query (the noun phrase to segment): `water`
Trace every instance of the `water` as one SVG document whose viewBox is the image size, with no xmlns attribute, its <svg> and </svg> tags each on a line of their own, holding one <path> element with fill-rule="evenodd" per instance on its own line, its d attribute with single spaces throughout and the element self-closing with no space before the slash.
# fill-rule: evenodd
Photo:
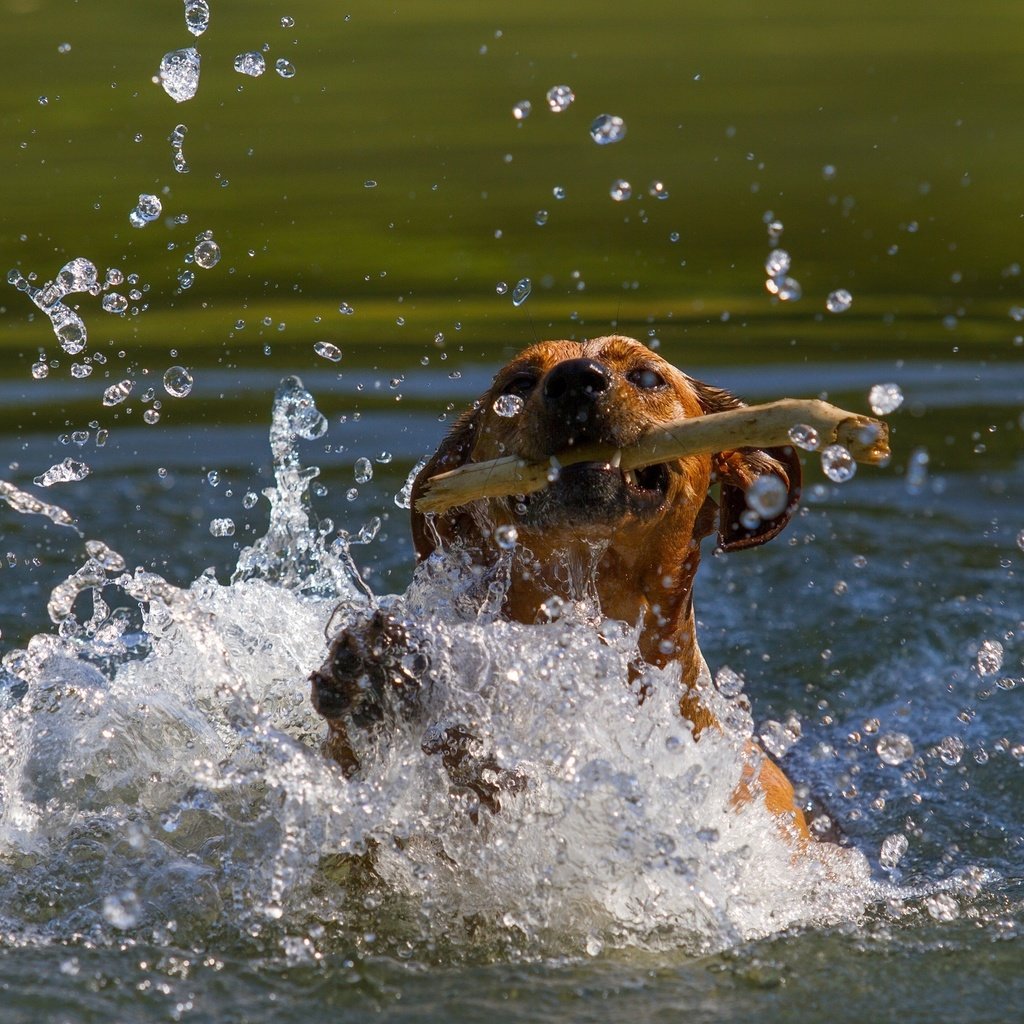
<svg viewBox="0 0 1024 1024">
<path fill-rule="evenodd" d="M 192 100 L 198 91 L 201 61 L 201 55 L 193 46 L 168 52 L 162 58 L 159 65 L 158 80 L 167 95 L 178 103 Z"/>
<path fill-rule="evenodd" d="M 622 141 L 626 134 L 626 125 L 624 119 L 618 115 L 608 114 L 600 114 L 592 123 L 589 130 L 591 138 L 600 146 L 607 146 Z"/>
</svg>

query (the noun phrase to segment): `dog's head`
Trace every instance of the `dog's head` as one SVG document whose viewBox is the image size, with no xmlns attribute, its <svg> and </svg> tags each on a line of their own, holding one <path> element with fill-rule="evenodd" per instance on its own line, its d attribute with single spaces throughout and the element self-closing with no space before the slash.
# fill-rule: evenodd
<svg viewBox="0 0 1024 1024">
<path fill-rule="evenodd" d="M 604 541 L 635 549 L 660 537 L 659 543 L 684 546 L 717 529 L 719 546 L 726 551 L 758 545 L 774 537 L 792 517 L 800 493 L 800 464 L 791 447 L 749 449 L 680 458 L 628 473 L 606 463 L 585 462 L 553 469 L 551 484 L 534 494 L 491 499 L 429 519 L 413 511 L 413 535 L 418 558 L 426 557 L 440 543 L 456 541 L 481 552 L 496 550 L 491 535 L 501 526 L 515 526 L 521 541 L 540 556 L 573 542 Z M 595 442 L 619 448 L 633 444 L 652 428 L 677 420 L 735 408 L 744 404 L 728 393 L 690 378 L 633 338 L 612 336 L 583 342 L 549 341 L 529 347 L 498 372 L 489 391 L 461 416 L 442 445 L 415 480 L 412 495 L 414 504 L 429 477 L 467 463 L 514 455 L 530 461 L 547 461 L 576 445 Z M 786 488 L 786 500 L 779 514 L 760 518 L 747 510 L 746 493 L 756 479 L 775 476 Z M 710 498 L 709 489 L 715 481 L 721 484 L 719 506 Z"/>
</svg>

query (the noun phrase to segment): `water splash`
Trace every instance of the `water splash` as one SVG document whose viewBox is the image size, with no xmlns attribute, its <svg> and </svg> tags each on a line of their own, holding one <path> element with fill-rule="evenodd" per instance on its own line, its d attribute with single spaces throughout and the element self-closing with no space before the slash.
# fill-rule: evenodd
<svg viewBox="0 0 1024 1024">
<path fill-rule="evenodd" d="M 193 47 L 189 47 L 167 52 L 161 60 L 157 80 L 169 97 L 179 103 L 192 99 L 198 93 L 201 59 L 199 52 Z"/>
</svg>

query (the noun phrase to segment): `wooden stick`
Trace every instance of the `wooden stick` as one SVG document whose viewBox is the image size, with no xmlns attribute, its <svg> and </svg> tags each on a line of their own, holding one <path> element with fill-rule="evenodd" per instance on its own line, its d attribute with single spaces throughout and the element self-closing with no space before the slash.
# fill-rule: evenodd
<svg viewBox="0 0 1024 1024">
<path fill-rule="evenodd" d="M 821 448 L 833 443 L 845 446 L 856 461 L 877 466 L 889 458 L 888 427 L 883 421 L 845 411 L 820 400 L 783 399 L 774 402 L 676 421 L 650 431 L 634 445 L 617 451 L 606 445 L 589 444 L 566 450 L 549 462 L 528 462 L 516 456 L 469 464 L 431 478 L 415 506 L 419 511 L 439 513 L 474 500 L 536 491 L 547 485 L 553 465 L 565 466 L 584 461 L 613 461 L 618 454 L 623 472 L 689 455 L 727 451 L 745 447 L 769 447 L 793 444 L 788 432 L 796 425 L 806 425 L 817 432 Z"/>
</svg>

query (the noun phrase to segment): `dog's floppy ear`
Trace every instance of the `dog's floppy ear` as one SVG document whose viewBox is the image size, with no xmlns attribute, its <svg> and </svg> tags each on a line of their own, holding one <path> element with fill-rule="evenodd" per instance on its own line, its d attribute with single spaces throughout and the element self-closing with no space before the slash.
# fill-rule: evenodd
<svg viewBox="0 0 1024 1024">
<path fill-rule="evenodd" d="M 432 476 L 455 469 L 467 462 L 474 446 L 479 426 L 479 411 L 475 406 L 462 413 L 437 451 L 417 475 L 411 491 L 411 515 L 412 535 L 417 561 L 426 559 L 440 543 L 449 544 L 458 536 L 467 537 L 473 520 L 470 515 L 457 507 L 441 514 L 425 514 L 416 510 L 416 503 L 426 488 L 426 483 Z"/>
<path fill-rule="evenodd" d="M 728 552 L 759 545 L 773 538 L 783 530 L 797 509 L 801 491 L 802 473 L 800 461 L 793 447 L 788 445 L 761 449 L 745 448 L 719 453 L 713 457 L 713 481 L 721 484 L 718 527 L 719 547 Z M 778 479 L 786 489 L 785 504 L 777 515 L 766 517 L 749 516 L 747 492 L 756 479 L 770 475 Z M 720 412 L 743 407 L 744 403 L 727 392 L 690 379 L 706 413 Z"/>
</svg>

